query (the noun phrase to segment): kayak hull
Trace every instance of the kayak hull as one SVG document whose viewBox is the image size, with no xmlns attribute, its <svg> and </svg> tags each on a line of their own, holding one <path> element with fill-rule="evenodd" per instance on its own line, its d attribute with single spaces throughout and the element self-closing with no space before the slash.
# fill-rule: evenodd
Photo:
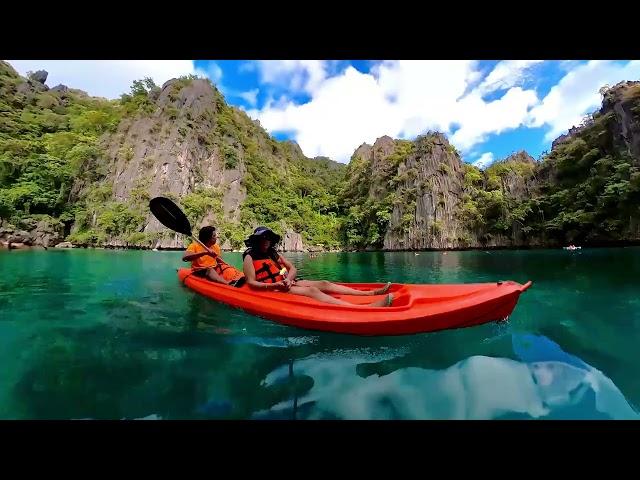
<svg viewBox="0 0 640 480">
<path fill-rule="evenodd" d="M 185 286 L 198 293 L 214 300 L 242 310 L 254 315 L 287 325 L 306 329 L 358 335 L 403 335 L 474 326 L 507 318 L 513 311 L 521 293 L 531 286 L 531 281 L 523 285 L 510 281 L 490 283 L 439 285 L 393 284 L 389 291 L 395 298 L 392 307 L 367 307 L 332 305 L 319 302 L 310 298 L 283 292 L 272 291 L 268 292 L 256 291 L 246 285 L 240 288 L 215 283 L 190 274 L 191 269 L 178 269 L 178 277 Z M 357 305 L 369 303 L 385 296 L 334 296 Z M 334 283 L 361 290 L 374 290 L 385 285 L 380 283 Z"/>
</svg>

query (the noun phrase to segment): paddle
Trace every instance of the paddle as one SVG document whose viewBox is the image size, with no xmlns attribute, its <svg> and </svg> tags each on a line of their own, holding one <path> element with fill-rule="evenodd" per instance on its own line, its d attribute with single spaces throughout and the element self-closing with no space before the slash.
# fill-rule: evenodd
<svg viewBox="0 0 640 480">
<path fill-rule="evenodd" d="M 210 253 L 215 256 L 215 253 L 210 250 L 206 245 L 197 238 L 193 236 L 191 226 L 189 220 L 179 207 L 170 199 L 163 197 L 156 197 L 150 200 L 149 205 L 151 212 L 160 223 L 166 227 L 174 231 L 188 236 L 198 243 Z"/>
</svg>

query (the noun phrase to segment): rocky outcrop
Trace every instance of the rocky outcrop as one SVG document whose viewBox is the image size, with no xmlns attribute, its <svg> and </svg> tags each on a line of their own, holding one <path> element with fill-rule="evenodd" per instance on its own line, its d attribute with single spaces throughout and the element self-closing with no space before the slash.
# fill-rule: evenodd
<svg viewBox="0 0 640 480">
<path fill-rule="evenodd" d="M 582 125 L 571 127 L 567 133 L 562 135 L 552 142 L 552 150 L 560 145 L 577 137 L 593 124 L 594 118 L 601 118 L 609 115 L 610 121 L 607 122 L 608 132 L 612 139 L 611 147 L 621 151 L 625 151 L 634 158 L 635 162 L 640 166 L 640 109 L 638 105 L 640 98 L 640 81 L 623 81 L 610 88 L 603 88 L 601 92 L 603 96 L 602 106 L 599 111 L 584 121 Z"/>
<path fill-rule="evenodd" d="M 15 228 L 11 226 L 8 226 L 0 228 L 0 241 L 7 243 L 22 243 L 27 245 L 31 245 L 33 240 L 31 235 L 28 231 Z"/>
<path fill-rule="evenodd" d="M 30 232 L 12 227 L 13 226 L 6 226 L 1 228 L 0 229 L 0 248 L 7 249 L 16 249 L 27 248 L 33 246 L 33 238 Z"/>
<path fill-rule="evenodd" d="M 63 249 L 70 248 L 74 248 L 74 245 L 70 242 L 62 242 L 55 245 L 55 248 Z"/>
<path fill-rule="evenodd" d="M 163 195 L 182 197 L 199 187 L 215 187 L 224 186 L 238 179 L 238 172 L 228 172 L 221 161 L 219 149 L 207 144 L 206 138 L 214 126 L 216 109 L 216 92 L 205 80 L 194 80 L 174 97 L 174 80 L 165 84 L 156 103 L 158 108 L 153 115 L 122 121 L 116 134 L 110 138 L 106 146 L 110 163 L 109 180 L 113 182 L 113 195 L 116 200 L 123 200 L 129 197 L 133 189 L 140 186 L 141 181 L 148 180 L 147 190 L 150 196 Z M 151 224 L 145 231 L 157 231 L 156 225 Z"/>
<path fill-rule="evenodd" d="M 67 85 L 60 84 L 51 88 L 51 91 L 57 92 L 64 93 L 69 91 L 69 87 L 65 86 Z"/>
<path fill-rule="evenodd" d="M 462 192 L 463 171 L 460 157 L 444 135 L 437 133 L 419 137 L 415 142 L 414 151 L 398 165 L 397 175 L 400 180 L 396 186 L 401 198 L 395 203 L 388 229 L 384 238 L 384 249 L 388 250 L 453 248 L 458 246 L 459 238 L 463 228 L 456 215 Z M 389 152 L 386 138 L 383 145 L 379 146 L 381 152 Z"/>
<path fill-rule="evenodd" d="M 165 249 L 185 248 L 184 236 L 170 232 L 151 215 L 146 206 L 147 199 L 164 195 L 179 202 L 190 194 L 204 191 L 218 199 L 192 226 L 194 231 L 207 224 L 222 226 L 239 222 L 242 205 L 247 195 L 246 184 L 248 145 L 253 145 L 267 164 L 286 173 L 287 166 L 282 157 L 283 152 L 290 159 L 306 159 L 296 142 L 286 142 L 278 148 L 265 132 L 254 126 L 249 118 L 227 106 L 219 91 L 208 81 L 201 79 L 174 79 L 149 91 L 148 98 L 153 104 L 152 113 L 141 115 L 121 121 L 115 133 L 104 137 L 103 147 L 107 157 L 100 162 L 106 165 L 107 173 L 102 183 L 109 189 L 112 200 L 129 204 L 136 201 L 145 217 L 140 233 L 152 236 L 154 240 L 134 242 L 138 247 Z M 288 232 L 285 246 L 289 252 L 303 249 L 301 236 L 295 232 Z M 80 180 L 75 183 L 71 194 L 72 198 L 81 198 L 94 184 L 90 181 Z M 103 244 L 108 247 L 119 248 L 132 246 L 126 239 L 117 236 L 107 237 Z M 237 128 L 241 128 L 245 138 L 239 140 Z M 92 226 L 96 225 L 98 215 L 93 215 Z"/>
<path fill-rule="evenodd" d="M 433 132 L 419 137 L 413 142 L 398 140 L 385 136 L 377 139 L 373 146 L 364 144 L 356 149 L 349 167 L 350 179 L 344 197 L 347 208 L 356 207 L 355 215 L 363 215 L 362 222 L 369 222 L 368 229 L 349 225 L 351 235 L 359 234 L 364 249 L 405 250 L 470 248 L 488 248 L 505 246 L 532 245 L 536 240 L 523 237 L 520 224 L 514 226 L 512 235 L 488 235 L 465 222 L 462 209 L 465 198 L 472 194 L 465 185 L 465 167 L 459 154 L 442 133 Z M 531 174 L 538 162 L 522 150 L 498 162 L 483 172 L 475 169 L 480 189 L 500 190 L 504 196 L 517 200 L 529 198 L 535 188 L 535 178 Z M 382 246 L 374 243 L 389 201 L 392 203 L 388 223 L 384 231 Z"/>
<path fill-rule="evenodd" d="M 200 189 L 216 189 L 222 198 L 222 214 L 225 219 L 234 220 L 238 217 L 240 204 L 247 195 L 241 181 L 245 170 L 242 161 L 231 169 L 222 157 L 220 145 L 216 144 L 213 134 L 220 102 L 220 93 L 205 80 L 195 79 L 182 87 L 177 79 L 166 82 L 161 89 L 151 89 L 150 98 L 155 104 L 155 113 L 121 121 L 116 133 L 105 138 L 104 146 L 107 156 L 108 173 L 104 183 L 111 186 L 112 198 L 117 201 L 131 201 L 131 197 L 136 195 L 151 198 L 160 195 L 178 199 Z M 149 243 L 148 248 L 185 248 L 183 236 L 169 232 L 146 209 L 147 213 L 141 232 L 160 235 L 157 241 Z M 219 224 L 221 220 L 210 212 L 194 226 L 194 231 L 206 224 Z M 107 238 L 104 246 L 117 247 L 126 247 L 129 243 L 119 238 Z M 79 181 L 74 187 L 73 196 L 80 197 L 89 185 Z"/>
<path fill-rule="evenodd" d="M 302 236 L 298 233 L 291 230 L 287 229 L 282 237 L 281 243 L 281 247 L 282 251 L 287 252 L 302 252 L 306 251 L 303 243 Z"/>
<path fill-rule="evenodd" d="M 603 105 L 601 110 L 601 114 L 605 115 L 611 111 L 614 115 L 615 121 L 610 123 L 611 133 L 613 137 L 614 144 L 619 150 L 628 152 L 633 158 L 636 164 L 640 166 L 640 108 L 639 104 L 640 96 L 640 81 L 628 81 L 619 83 L 607 91 L 604 95 Z"/>
<path fill-rule="evenodd" d="M 44 70 L 38 70 L 38 71 L 30 73 L 28 76 L 29 79 L 35 82 L 37 82 L 44 85 L 48 76 L 48 72 Z"/>
<path fill-rule="evenodd" d="M 572 138 L 576 135 L 582 130 L 582 126 L 574 126 L 569 129 L 567 133 L 561 135 L 552 141 L 552 147 L 551 145 L 552 150 L 556 148 L 563 143 L 567 142 L 568 140 Z"/>
<path fill-rule="evenodd" d="M 9 244 L 23 244 L 26 246 L 31 246 L 48 248 L 63 240 L 63 224 L 57 220 L 46 216 L 45 218 L 40 220 L 30 219 L 26 219 L 21 222 L 22 228 L 17 228 L 10 226 L 0 228 L 0 241 Z"/>
<path fill-rule="evenodd" d="M 43 220 L 37 223 L 37 226 L 31 233 L 33 245 L 47 248 L 57 244 L 63 240 L 63 224 L 60 222 L 54 222 Z"/>
<path fill-rule="evenodd" d="M 537 185 L 533 176 L 523 175 L 516 169 L 511 169 L 501 174 L 500 179 L 504 193 L 509 197 L 518 200 L 522 200 L 530 197 L 535 189 Z M 514 164 L 527 165 L 531 166 L 531 170 L 534 170 L 538 163 L 526 151 L 520 151 L 509 156 L 503 160 L 495 163 L 494 165 L 507 164 L 509 163 Z"/>
</svg>

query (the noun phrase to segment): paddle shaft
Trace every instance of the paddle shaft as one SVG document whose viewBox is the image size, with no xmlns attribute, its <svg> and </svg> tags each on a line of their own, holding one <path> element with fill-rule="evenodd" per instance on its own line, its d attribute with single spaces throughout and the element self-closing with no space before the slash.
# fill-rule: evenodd
<svg viewBox="0 0 640 480">
<path fill-rule="evenodd" d="M 156 197 L 150 200 L 149 204 L 151 212 L 154 216 L 161 224 L 177 233 L 189 236 L 196 242 L 200 244 L 209 254 L 214 257 L 218 256 L 201 241 L 193 235 L 190 223 L 183 211 L 170 199 L 163 197 Z"/>
<path fill-rule="evenodd" d="M 191 238 L 198 243 L 208 252 L 215 257 L 218 256 L 213 251 L 209 249 L 206 245 L 197 238 L 195 236 L 191 235 Z"/>
</svg>

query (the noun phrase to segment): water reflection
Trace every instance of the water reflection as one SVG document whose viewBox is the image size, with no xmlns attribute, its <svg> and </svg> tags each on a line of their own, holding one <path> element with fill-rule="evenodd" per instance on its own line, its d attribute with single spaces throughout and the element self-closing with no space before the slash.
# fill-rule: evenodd
<svg viewBox="0 0 640 480">
<path fill-rule="evenodd" d="M 437 252 L 368 254 L 324 254 L 311 261 L 291 255 L 305 277 L 359 282 L 388 280 L 418 283 L 474 282 L 510 278 L 520 281 L 535 279 L 535 287 L 522 297 L 509 323 L 402 337 L 359 337 L 301 330 L 271 322 L 216 303 L 189 290 L 178 283 L 174 268 L 181 266 L 180 253 L 77 251 L 12 255 L 0 258 L 4 275 L 0 280 L 0 418 L 137 418 L 141 419 L 268 418 L 637 418 L 633 405 L 640 405 L 640 379 L 637 375 L 638 283 L 640 268 L 638 250 L 587 251 L 574 257 L 551 251 L 511 252 Z M 234 252 L 230 259 L 239 266 L 242 257 Z M 538 335 L 513 335 L 514 328 Z"/>
<path fill-rule="evenodd" d="M 400 368 L 386 375 L 368 374 L 362 366 L 371 362 L 371 357 L 351 356 L 311 356 L 295 362 L 295 376 L 293 366 L 284 365 L 270 373 L 264 380 L 267 387 L 288 382 L 297 377 L 306 377 L 313 380 L 307 391 L 266 410 L 255 412 L 252 418 L 359 419 L 488 419 L 511 418 L 590 418 L 637 419 L 638 415 L 611 380 L 601 372 L 562 350 L 558 345 L 545 337 L 530 335 L 512 335 L 514 351 L 520 360 L 475 355 L 440 370 L 411 367 Z"/>
</svg>

